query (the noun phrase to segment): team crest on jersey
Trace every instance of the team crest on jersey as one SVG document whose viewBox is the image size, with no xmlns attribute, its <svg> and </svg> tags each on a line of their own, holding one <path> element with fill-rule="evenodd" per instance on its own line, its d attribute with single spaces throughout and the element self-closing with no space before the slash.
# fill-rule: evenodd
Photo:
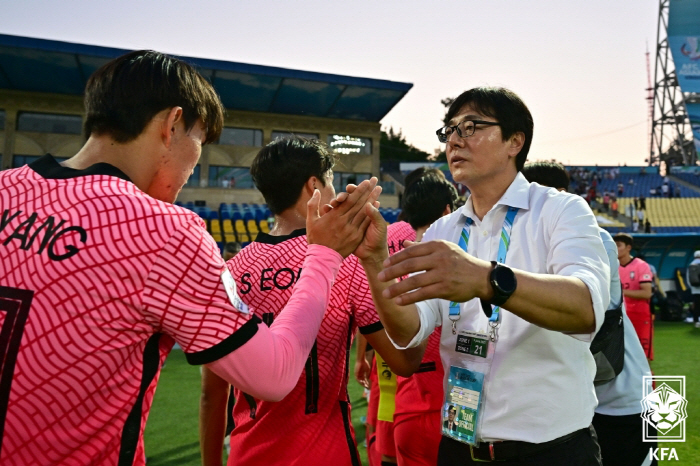
<svg viewBox="0 0 700 466">
<path fill-rule="evenodd" d="M 633 280 L 634 280 L 635 276 L 635 272 L 633 271 L 631 271 L 629 275 L 630 275 L 630 279 Z"/>
<path fill-rule="evenodd" d="M 229 299 L 233 307 L 239 312 L 245 314 L 249 314 L 249 309 L 247 305 L 239 298 L 235 281 L 232 275 L 227 267 L 225 267 L 221 277 L 223 284 Z"/>
</svg>

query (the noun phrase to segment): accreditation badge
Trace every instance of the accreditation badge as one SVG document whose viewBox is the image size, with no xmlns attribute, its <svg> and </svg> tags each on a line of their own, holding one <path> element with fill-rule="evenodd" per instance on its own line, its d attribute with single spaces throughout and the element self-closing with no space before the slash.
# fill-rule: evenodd
<svg viewBox="0 0 700 466">
<path fill-rule="evenodd" d="M 484 386 L 490 372 L 496 342 L 491 340 L 487 332 L 460 331 L 457 336 L 455 351 L 451 356 L 447 387 L 444 400 L 442 416 L 442 434 L 455 440 L 475 446 L 479 445 L 484 403 Z"/>
</svg>

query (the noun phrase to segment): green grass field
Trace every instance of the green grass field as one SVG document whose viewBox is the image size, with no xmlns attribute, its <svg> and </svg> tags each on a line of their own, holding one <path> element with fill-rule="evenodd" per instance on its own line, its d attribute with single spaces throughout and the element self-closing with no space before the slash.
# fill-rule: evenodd
<svg viewBox="0 0 700 466">
<path fill-rule="evenodd" d="M 145 434 L 146 453 L 149 466 L 188 466 L 200 465 L 198 435 L 198 411 L 200 388 L 199 368 L 188 365 L 181 351 L 175 350 L 170 355 L 162 372 Z M 680 323 L 657 322 L 655 330 L 655 360 L 651 366 L 655 375 L 686 375 L 686 397 L 688 401 L 688 414 L 685 443 L 668 443 L 659 446 L 676 448 L 680 461 L 667 461 L 662 463 L 700 466 L 700 330 L 689 324 Z M 367 403 L 362 397 L 362 387 L 351 377 L 349 389 L 353 406 L 353 422 L 363 462 L 366 466 L 366 450 L 362 445 L 364 437 L 364 428 L 360 423 L 360 417 L 366 415 Z M 353 350 L 350 367 L 354 366 L 354 354 Z"/>
</svg>

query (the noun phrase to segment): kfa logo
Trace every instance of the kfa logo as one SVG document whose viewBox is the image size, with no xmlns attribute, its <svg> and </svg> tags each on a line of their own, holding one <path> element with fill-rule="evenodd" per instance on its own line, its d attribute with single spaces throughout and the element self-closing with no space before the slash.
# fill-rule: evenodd
<svg viewBox="0 0 700 466">
<path fill-rule="evenodd" d="M 685 376 L 643 376 L 643 383 L 644 396 L 642 400 L 643 436 L 643 442 L 685 442 L 685 423 L 687 416 L 687 401 L 685 397 Z M 659 460 L 672 459 L 679 460 L 675 448 L 650 448 L 649 458 Z M 655 381 L 656 389 L 652 388 Z"/>
</svg>

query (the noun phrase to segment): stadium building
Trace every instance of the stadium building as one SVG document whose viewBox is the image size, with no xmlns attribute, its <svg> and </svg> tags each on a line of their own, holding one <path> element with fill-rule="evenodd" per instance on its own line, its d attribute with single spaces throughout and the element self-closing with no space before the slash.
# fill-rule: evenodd
<svg viewBox="0 0 700 466">
<path fill-rule="evenodd" d="M 341 156 L 341 163 L 336 168 L 336 190 L 350 181 L 360 181 L 379 174 L 380 121 L 407 93 L 413 84 L 374 79 L 345 76 L 199 58 L 180 57 L 193 65 L 214 85 L 227 110 L 224 129 L 219 141 L 204 147 L 200 161 L 177 201 L 187 206 L 201 208 L 206 219 L 227 210 L 224 205 L 263 204 L 262 196 L 254 187 L 249 171 L 250 164 L 261 147 L 278 137 L 291 134 L 327 141 Z M 88 77 L 107 61 L 129 51 L 120 49 L 0 34 L 0 169 L 19 167 L 47 153 L 65 159 L 77 153 L 84 142 L 82 131 L 84 113 L 82 94 Z M 383 204 L 396 207 L 397 202 L 392 183 L 386 183 Z"/>
</svg>

